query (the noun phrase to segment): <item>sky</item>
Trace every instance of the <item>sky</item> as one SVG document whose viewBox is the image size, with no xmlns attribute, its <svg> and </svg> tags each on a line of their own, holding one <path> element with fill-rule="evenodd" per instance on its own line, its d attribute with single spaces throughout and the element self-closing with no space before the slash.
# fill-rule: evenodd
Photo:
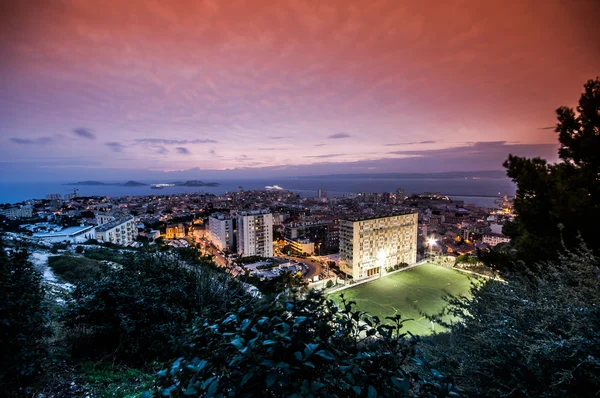
<svg viewBox="0 0 600 398">
<path fill-rule="evenodd" d="M 123 180 L 177 176 L 196 178 L 263 177 L 347 173 L 427 172 L 500 169 L 508 154 L 556 159 L 555 109 L 562 105 L 575 106 L 585 82 L 600 75 L 600 2 L 590 0 L 468 1 L 304 1 L 218 0 L 172 1 L 68 1 L 0 2 L 0 181 L 27 181 L 85 179 Z"/>
</svg>

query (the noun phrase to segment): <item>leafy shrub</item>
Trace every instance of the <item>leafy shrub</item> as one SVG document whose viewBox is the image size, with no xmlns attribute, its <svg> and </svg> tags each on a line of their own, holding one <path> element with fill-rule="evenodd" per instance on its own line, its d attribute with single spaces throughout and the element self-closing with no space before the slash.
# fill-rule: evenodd
<svg viewBox="0 0 600 398">
<path fill-rule="evenodd" d="M 102 278 L 91 280 L 76 287 L 68 304 L 63 318 L 67 327 L 76 334 L 74 355 L 88 357 L 107 354 L 136 364 L 149 360 L 170 358 L 178 352 L 179 346 L 178 342 L 186 333 L 186 328 L 198 315 L 219 316 L 228 311 L 237 303 L 248 298 L 240 283 L 226 274 L 217 273 L 209 268 L 187 266 L 171 253 L 165 254 L 141 252 L 127 256 L 120 269 L 107 269 Z"/>
<path fill-rule="evenodd" d="M 353 309 L 353 302 L 344 301 L 341 309 L 321 294 L 311 290 L 304 299 L 291 295 L 282 295 L 274 302 L 270 300 L 251 308 L 242 306 L 216 322 L 203 318 L 196 327 L 186 355 L 175 361 L 172 366 L 159 372 L 164 390 L 162 394 L 168 396 L 236 396 L 255 397 L 294 396 L 413 396 L 427 392 L 430 397 L 447 394 L 451 386 L 439 372 L 434 371 L 430 381 L 424 380 L 408 363 L 414 352 L 418 339 L 404 334 L 401 330 L 404 320 L 398 315 L 390 319 L 393 325 L 383 325 L 377 317 L 370 318 Z"/>
<path fill-rule="evenodd" d="M 97 278 L 107 267 L 97 261 L 83 257 L 79 257 L 63 255 L 61 256 L 57 256 L 49 257 L 48 264 L 55 274 L 61 277 L 65 281 L 73 284 L 77 284 Z"/>
<path fill-rule="evenodd" d="M 334 284 L 333 280 L 330 279 L 326 284 L 326 288 L 330 288 L 334 286 Z"/>
<path fill-rule="evenodd" d="M 40 369 L 40 364 L 46 352 L 44 341 L 49 332 L 45 325 L 47 317 L 47 312 L 43 303 L 44 291 L 40 274 L 28 260 L 28 253 L 25 249 L 7 253 L 1 240 L 0 241 L 0 385 L 5 386 L 1 389 L 9 395 L 11 389 L 24 386 L 33 379 Z"/>
<path fill-rule="evenodd" d="M 458 297 L 452 298 L 447 311 L 462 318 L 465 322 L 449 326 L 452 333 L 443 352 L 435 351 L 430 356 L 455 372 L 459 384 L 467 390 L 469 395 L 502 396 L 516 395 L 521 396 L 588 396 L 600 390 L 600 286 L 599 259 L 584 247 L 560 256 L 560 261 L 542 264 L 544 273 L 513 276 L 507 283 L 494 280 L 473 287 L 473 301 Z"/>
<path fill-rule="evenodd" d="M 80 245 L 78 245 L 75 250 L 76 251 L 74 252 L 79 254 L 83 253 L 84 249 L 84 247 Z"/>
<path fill-rule="evenodd" d="M 111 249 L 105 248 L 101 248 L 99 249 L 89 249 L 84 253 L 85 257 L 96 260 L 103 261 L 109 261 L 121 264 L 125 260 L 126 256 L 118 250 Z"/>
</svg>

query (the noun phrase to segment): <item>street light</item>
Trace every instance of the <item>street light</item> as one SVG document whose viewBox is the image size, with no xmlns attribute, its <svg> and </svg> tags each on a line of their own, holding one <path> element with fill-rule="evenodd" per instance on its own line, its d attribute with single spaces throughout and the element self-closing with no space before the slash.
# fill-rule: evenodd
<svg viewBox="0 0 600 398">
<path fill-rule="evenodd" d="M 432 247 L 437 244 L 437 240 L 433 237 L 429 237 L 431 238 L 428 238 L 427 243 L 429 245 L 429 249 L 430 259 L 432 256 Z"/>
</svg>

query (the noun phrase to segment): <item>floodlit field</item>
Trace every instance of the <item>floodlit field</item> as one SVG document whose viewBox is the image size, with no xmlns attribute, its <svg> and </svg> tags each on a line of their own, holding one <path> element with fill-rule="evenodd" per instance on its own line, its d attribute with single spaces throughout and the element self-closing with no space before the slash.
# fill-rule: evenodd
<svg viewBox="0 0 600 398">
<path fill-rule="evenodd" d="M 387 316 L 391 316 L 399 313 L 405 318 L 413 318 L 414 321 L 404 322 L 404 328 L 414 334 L 421 335 L 430 335 L 432 331 L 432 323 L 419 313 L 436 314 L 447 304 L 442 297 L 447 294 L 460 295 L 469 293 L 472 277 L 459 271 L 431 264 L 425 264 L 409 270 L 401 272 L 361 285 L 332 294 L 331 298 L 338 302 L 341 293 L 348 300 L 356 301 L 356 308 L 369 314 L 379 316 L 382 320 Z M 443 326 L 437 324 L 433 326 L 436 332 L 440 332 L 444 330 Z"/>
</svg>

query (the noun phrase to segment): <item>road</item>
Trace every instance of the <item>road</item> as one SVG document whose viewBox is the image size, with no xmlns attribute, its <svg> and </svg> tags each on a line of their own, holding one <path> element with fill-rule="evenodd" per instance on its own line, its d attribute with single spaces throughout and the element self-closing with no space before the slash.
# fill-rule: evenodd
<svg viewBox="0 0 600 398">
<path fill-rule="evenodd" d="M 201 244 L 201 251 L 205 254 L 213 256 L 213 260 L 218 266 L 223 267 L 227 267 L 227 261 L 224 255 L 221 255 L 216 247 L 215 247 L 207 240 L 201 238 L 196 241 Z"/>
<path fill-rule="evenodd" d="M 305 276 L 305 278 L 309 279 L 317 275 L 320 275 L 323 270 L 323 266 L 320 262 L 313 260 L 309 258 L 305 258 L 283 255 L 280 257 L 298 262 L 306 264 L 308 266 L 308 270 Z"/>
</svg>

